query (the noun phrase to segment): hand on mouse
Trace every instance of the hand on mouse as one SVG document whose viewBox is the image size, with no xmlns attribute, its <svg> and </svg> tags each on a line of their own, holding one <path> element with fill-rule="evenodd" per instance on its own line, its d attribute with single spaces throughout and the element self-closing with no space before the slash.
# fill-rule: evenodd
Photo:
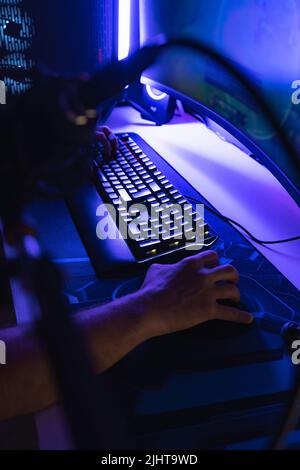
<svg viewBox="0 0 300 470">
<path fill-rule="evenodd" d="M 239 277 L 237 270 L 232 265 L 220 265 L 217 253 L 212 251 L 207 251 L 184 259 L 177 264 L 171 265 L 153 264 L 147 272 L 142 289 L 144 291 L 145 299 L 149 306 L 147 321 L 147 326 L 151 335 L 156 336 L 187 329 L 210 320 L 218 319 L 245 324 L 253 322 L 253 316 L 248 312 L 241 311 L 234 307 L 220 304 L 219 301 L 228 299 L 238 303 L 240 299 L 240 293 L 237 284 Z"/>
</svg>

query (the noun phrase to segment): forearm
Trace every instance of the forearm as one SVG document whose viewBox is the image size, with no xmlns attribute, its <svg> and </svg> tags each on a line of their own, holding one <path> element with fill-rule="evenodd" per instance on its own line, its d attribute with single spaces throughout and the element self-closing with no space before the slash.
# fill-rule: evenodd
<svg viewBox="0 0 300 470">
<path fill-rule="evenodd" d="M 81 333 L 92 363 L 95 373 L 99 373 L 110 367 L 135 347 L 150 337 L 181 331 L 211 320 L 223 320 L 246 324 L 252 323 L 254 317 L 248 312 L 244 312 L 234 307 L 223 305 L 219 302 L 227 299 L 239 303 L 240 295 L 237 287 L 238 275 L 236 269 L 229 265 L 219 266 L 216 252 L 207 251 L 190 257 L 174 265 L 161 265 L 155 264 L 150 267 L 141 290 L 116 302 L 82 312 L 74 317 L 74 321 L 77 325 Z M 33 412 L 46 407 L 53 403 L 59 398 L 49 363 L 33 331 L 27 328 L 13 328 L 0 332 L 0 338 L 7 343 L 7 365 L 0 367 L 0 420 L 21 414 Z"/>
<path fill-rule="evenodd" d="M 82 332 L 96 373 L 102 372 L 117 362 L 130 351 L 153 335 L 152 330 L 148 321 L 148 311 L 150 303 L 147 300 L 146 293 L 140 291 L 104 306 L 92 308 L 77 317 L 76 322 Z"/>
<path fill-rule="evenodd" d="M 47 407 L 59 400 L 59 395 L 47 356 L 35 335 L 32 327 L 14 327 L 0 332 L 0 339 L 6 342 L 7 356 L 7 364 L 0 367 L 0 421 L 22 414 L 32 413 Z M 73 318 L 80 330 L 94 369 L 95 373 L 99 373 L 110 367 L 130 351 L 149 337 L 149 330 L 145 320 L 146 304 L 144 295 L 137 293 L 101 307 L 97 307 L 81 312 Z"/>
</svg>

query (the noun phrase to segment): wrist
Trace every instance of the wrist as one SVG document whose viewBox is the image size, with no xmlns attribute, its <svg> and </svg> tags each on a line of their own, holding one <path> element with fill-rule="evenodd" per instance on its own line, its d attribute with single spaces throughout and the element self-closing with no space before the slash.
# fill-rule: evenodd
<svg viewBox="0 0 300 470">
<path fill-rule="evenodd" d="M 136 302 L 140 307 L 141 321 L 141 331 L 144 338 L 144 341 L 151 338 L 161 335 L 162 333 L 160 325 L 161 322 L 159 321 L 160 315 L 156 298 L 155 292 L 154 292 L 148 288 L 142 288 L 134 294 Z"/>
</svg>

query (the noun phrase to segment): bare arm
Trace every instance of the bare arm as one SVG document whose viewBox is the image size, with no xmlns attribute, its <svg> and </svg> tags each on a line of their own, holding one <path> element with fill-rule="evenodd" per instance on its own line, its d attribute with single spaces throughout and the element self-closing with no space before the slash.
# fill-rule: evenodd
<svg viewBox="0 0 300 470">
<path fill-rule="evenodd" d="M 138 292 L 106 305 L 81 312 L 74 317 L 75 321 L 82 333 L 96 373 L 100 373 L 114 364 L 135 347 L 149 338 L 186 329 L 212 319 L 220 319 L 244 323 L 249 323 L 252 319 L 250 314 L 218 304 L 218 300 L 225 299 L 239 300 L 239 292 L 236 286 L 238 275 L 232 266 L 218 266 L 217 255 L 211 251 L 188 258 L 175 265 L 153 265 L 148 272 L 143 286 Z M 47 358 L 30 326 L 6 329 L 0 332 L 0 339 L 7 343 L 7 364 L 0 367 L 0 421 L 17 415 L 35 412 L 54 403 L 59 397 Z"/>
<path fill-rule="evenodd" d="M 6 343 L 7 356 L 5 365 L 0 366 L 0 421 L 17 415 L 35 412 L 56 402 L 59 398 L 52 372 L 46 356 L 31 325 L 11 328 L 0 331 L 0 339 Z M 147 339 L 146 327 L 143 313 L 146 309 L 142 305 L 143 295 L 139 292 L 101 307 L 97 307 L 78 313 L 74 318 L 83 335 L 96 373 L 99 373 L 111 366 L 139 344 Z"/>
</svg>

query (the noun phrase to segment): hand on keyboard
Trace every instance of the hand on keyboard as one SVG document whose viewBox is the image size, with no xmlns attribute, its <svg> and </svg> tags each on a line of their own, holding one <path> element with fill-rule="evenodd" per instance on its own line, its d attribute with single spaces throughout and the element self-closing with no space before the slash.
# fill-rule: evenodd
<svg viewBox="0 0 300 470">
<path fill-rule="evenodd" d="M 114 159 L 110 161 L 104 159 L 102 150 L 94 162 L 94 181 L 104 203 L 114 206 L 115 219 L 118 228 L 122 227 L 122 235 L 134 256 L 140 263 L 155 258 L 185 250 L 186 246 L 193 245 L 199 249 L 212 246 L 217 239 L 217 235 L 205 221 L 200 211 L 186 200 L 183 194 L 174 183 L 173 179 L 166 176 L 152 159 L 155 155 L 151 149 L 147 149 L 139 137 L 131 134 L 120 134 L 118 142 L 118 148 Z M 109 136 L 116 146 L 113 135 L 108 128 L 102 128 L 98 135 L 103 141 L 107 152 L 113 152 L 114 146 L 106 141 Z M 139 204 L 138 214 L 136 204 Z"/>
<path fill-rule="evenodd" d="M 96 135 L 97 140 L 102 144 L 103 148 L 103 156 L 106 161 L 109 161 L 113 159 L 116 155 L 116 153 L 118 149 L 118 140 L 117 138 L 110 129 L 109 127 L 105 126 L 98 126 L 95 133 Z"/>
<path fill-rule="evenodd" d="M 212 251 L 207 251 L 185 259 L 174 265 L 165 265 L 155 264 L 150 267 L 146 276 L 142 289 L 149 300 L 150 310 L 148 314 L 148 330 L 155 336 L 166 334 L 187 329 L 210 320 L 218 319 L 245 324 L 250 324 L 253 320 L 252 314 L 242 311 L 234 307 L 220 304 L 219 300 L 231 300 L 239 303 L 240 295 L 237 285 L 239 277 L 238 273 L 232 265 L 219 265 L 218 255 Z"/>
</svg>

